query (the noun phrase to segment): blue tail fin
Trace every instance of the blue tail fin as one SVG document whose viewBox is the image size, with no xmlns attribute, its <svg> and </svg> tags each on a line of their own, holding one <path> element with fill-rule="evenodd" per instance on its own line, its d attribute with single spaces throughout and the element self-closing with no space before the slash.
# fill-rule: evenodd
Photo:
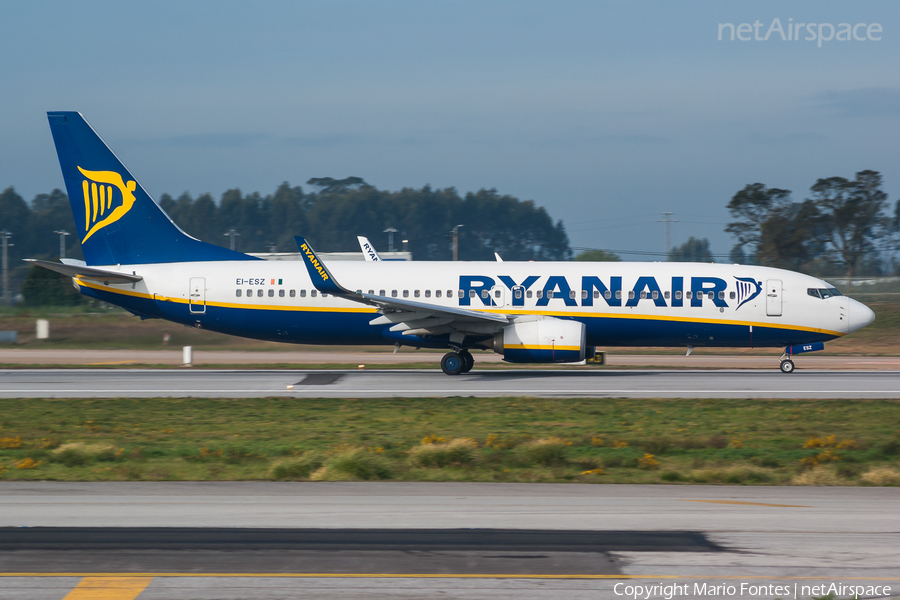
<svg viewBox="0 0 900 600">
<path fill-rule="evenodd" d="M 86 263 L 90 265 L 138 264 L 174 262 L 236 260 L 258 260 L 254 257 L 200 241 L 184 233 L 150 197 L 78 112 L 48 112 L 50 125 Z"/>
</svg>

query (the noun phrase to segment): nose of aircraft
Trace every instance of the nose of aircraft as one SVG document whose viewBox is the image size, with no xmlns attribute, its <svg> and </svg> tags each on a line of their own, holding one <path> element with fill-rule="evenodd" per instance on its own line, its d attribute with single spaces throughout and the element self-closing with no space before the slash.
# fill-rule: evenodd
<svg viewBox="0 0 900 600">
<path fill-rule="evenodd" d="M 848 328 L 850 332 L 856 331 L 869 325 L 875 320 L 875 314 L 869 307 L 862 303 L 849 298 L 849 305 L 848 310 L 849 324 Z"/>
</svg>

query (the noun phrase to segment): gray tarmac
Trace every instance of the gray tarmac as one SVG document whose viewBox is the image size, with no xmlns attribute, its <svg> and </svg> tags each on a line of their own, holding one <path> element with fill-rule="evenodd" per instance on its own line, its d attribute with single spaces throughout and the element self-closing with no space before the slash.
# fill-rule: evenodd
<svg viewBox="0 0 900 600">
<path fill-rule="evenodd" d="M 582 370 L 478 371 L 454 377 L 444 375 L 438 370 L 345 370 L 323 371 L 92 369 L 0 370 L 0 396 L 5 398 L 216 397 L 238 398 L 276 396 L 299 397 L 346 397 L 369 398 L 397 397 L 512 396 L 550 397 L 777 398 L 900 398 L 900 371 L 880 371 L 874 372 L 800 370 L 787 376 L 774 368 L 768 371 L 712 370 Z"/>
<path fill-rule="evenodd" d="M 437 368 L 444 351 L 402 348 L 396 353 L 382 347 L 351 348 L 336 346 L 309 347 L 301 346 L 296 349 L 256 351 L 238 350 L 193 350 L 194 365 L 307 365 L 338 364 L 365 365 L 369 368 L 385 365 L 405 365 L 431 363 Z M 177 347 L 161 350 L 127 349 L 59 349 L 6 347 L 0 349 L 0 365 L 73 365 L 105 367 L 127 365 L 158 365 L 181 366 L 183 357 L 182 349 Z M 737 351 L 733 354 L 705 354 L 703 348 L 686 357 L 683 351 L 673 354 L 629 354 L 630 349 L 615 349 L 606 354 L 606 364 L 615 367 L 702 369 L 710 368 L 745 369 L 777 369 L 780 349 L 763 349 L 752 351 Z M 848 356 L 814 353 L 796 357 L 797 367 L 818 370 L 857 370 L 861 371 L 900 370 L 900 356 Z M 491 352 L 475 352 L 476 365 L 503 363 L 501 355 Z"/>
<path fill-rule="evenodd" d="M 680 598 L 794 597 L 788 593 L 738 594 L 740 584 L 798 586 L 797 598 L 826 595 L 799 587 L 833 583 L 892 586 L 891 595 L 900 590 L 900 488 L 862 488 L 426 483 L 127 482 L 117 483 L 4 482 L 0 484 L 0 527 L 23 528 L 0 549 L 0 598 L 61 599 L 76 586 L 146 586 L 139 598 L 421 598 L 621 598 L 625 585 L 680 584 L 689 588 Z M 314 535 L 294 547 L 271 547 L 305 531 Z M 698 593 L 701 585 L 736 587 Z M 44 541 L 31 548 L 14 544 L 29 539 Z M 376 544 L 367 550 L 357 547 L 366 538 Z M 467 541 L 453 548 L 454 535 Z M 231 550 L 221 540 L 239 542 Z M 314 544 L 334 543 L 330 551 Z M 525 535 L 517 549 L 515 535 Z M 143 579 L 117 579 L 125 574 Z"/>
</svg>

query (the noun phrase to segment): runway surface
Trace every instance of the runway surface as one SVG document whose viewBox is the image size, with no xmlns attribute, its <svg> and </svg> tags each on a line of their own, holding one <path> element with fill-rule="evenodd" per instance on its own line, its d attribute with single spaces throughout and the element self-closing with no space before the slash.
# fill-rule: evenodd
<svg viewBox="0 0 900 600">
<path fill-rule="evenodd" d="M 0 487 L 0 526 L 21 528 L 0 531 L 0 598 L 94 598 L 102 589 L 108 598 L 316 598 L 535 598 L 620 598 L 625 585 L 685 584 L 694 598 L 694 585 L 797 585 L 799 597 L 813 597 L 798 587 L 834 583 L 900 587 L 899 514 L 900 488 L 837 488 L 708 486 L 554 485 L 451 483 L 109 483 L 1 482 Z M 723 588 L 720 593 L 704 592 L 703 598 L 737 597 Z M 793 597 L 792 593 L 768 593 L 757 597 Z"/>
<path fill-rule="evenodd" d="M 395 354 L 388 349 L 370 347 L 365 350 L 329 346 L 312 349 L 276 350 L 271 351 L 209 350 L 193 350 L 194 365 L 281 365 L 364 364 L 370 368 L 382 365 L 434 364 L 436 369 L 444 352 L 403 348 Z M 79 365 L 105 367 L 115 365 L 182 365 L 182 348 L 159 350 L 40 349 L 0 348 L 0 365 Z M 617 349 L 606 354 L 607 364 L 614 367 L 673 368 L 701 369 L 712 368 L 745 369 L 777 369 L 779 349 L 756 350 L 754 354 L 736 352 L 732 354 L 704 354 L 702 349 L 687 357 L 683 352 L 675 354 L 629 354 L 627 349 Z M 882 370 L 900 370 L 900 356 L 844 356 L 824 354 L 808 354 L 797 358 L 797 364 L 800 369 L 873 371 Z M 502 356 L 492 352 L 476 352 L 476 365 L 502 363 Z"/>
<path fill-rule="evenodd" d="M 57 369 L 53 370 L 0 370 L 0 397 L 12 398 L 23 397 L 67 398 L 90 397 L 223 397 L 237 398 L 274 396 L 379 398 L 384 397 L 523 396 L 542 397 L 785 398 L 900 398 L 900 371 L 855 372 L 799 370 L 787 376 L 774 369 L 767 371 L 741 371 L 588 370 L 478 371 L 455 377 L 447 376 L 436 370 L 382 371 L 291 371 L 90 369 L 80 370 Z"/>
</svg>

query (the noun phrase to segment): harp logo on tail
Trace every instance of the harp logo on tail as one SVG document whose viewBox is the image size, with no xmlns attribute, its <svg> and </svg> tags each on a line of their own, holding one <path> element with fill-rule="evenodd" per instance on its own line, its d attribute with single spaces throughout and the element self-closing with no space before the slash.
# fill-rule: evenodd
<svg viewBox="0 0 900 600">
<path fill-rule="evenodd" d="M 79 166 L 78 169 L 85 178 L 82 182 L 83 195 L 84 201 L 85 236 L 81 241 L 83 243 L 99 230 L 121 219 L 132 207 L 136 200 L 133 193 L 136 188 L 136 181 L 124 181 L 119 173 L 111 171 L 88 171 Z"/>
</svg>

